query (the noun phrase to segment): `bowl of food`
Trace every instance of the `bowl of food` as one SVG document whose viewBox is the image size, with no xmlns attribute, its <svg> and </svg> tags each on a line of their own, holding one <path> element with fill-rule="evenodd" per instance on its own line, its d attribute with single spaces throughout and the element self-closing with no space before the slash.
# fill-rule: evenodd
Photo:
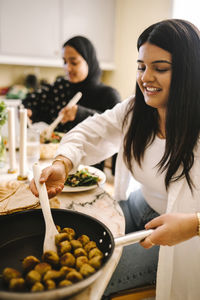
<svg viewBox="0 0 200 300">
<path fill-rule="evenodd" d="M 59 144 L 64 134 L 65 133 L 56 132 L 52 132 L 51 137 L 50 139 L 47 139 L 43 136 L 40 137 L 40 159 L 52 159 L 54 156 L 59 146 Z"/>
</svg>

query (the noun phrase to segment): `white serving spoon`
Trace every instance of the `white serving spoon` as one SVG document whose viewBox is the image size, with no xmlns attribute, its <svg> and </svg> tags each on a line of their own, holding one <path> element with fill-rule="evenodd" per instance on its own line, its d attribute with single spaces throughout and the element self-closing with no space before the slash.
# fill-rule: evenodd
<svg viewBox="0 0 200 300">
<path fill-rule="evenodd" d="M 33 165 L 33 170 L 34 178 L 38 192 L 39 192 L 39 198 L 44 218 L 45 222 L 45 235 L 43 247 L 43 252 L 45 252 L 51 250 L 57 252 L 57 249 L 55 243 L 55 235 L 59 233 L 55 225 L 53 220 L 49 203 L 49 200 L 45 183 L 41 184 L 39 181 L 41 172 L 39 165 L 37 163 Z"/>
<path fill-rule="evenodd" d="M 41 136 L 44 137 L 49 140 L 51 137 L 52 133 L 57 126 L 61 121 L 63 118 L 63 114 L 59 114 L 57 118 L 41 133 Z M 77 93 L 76 93 L 74 97 L 71 99 L 67 105 L 68 108 L 70 108 L 77 104 L 80 99 L 81 99 L 82 95 L 82 94 L 83 93 L 79 92 Z"/>
</svg>

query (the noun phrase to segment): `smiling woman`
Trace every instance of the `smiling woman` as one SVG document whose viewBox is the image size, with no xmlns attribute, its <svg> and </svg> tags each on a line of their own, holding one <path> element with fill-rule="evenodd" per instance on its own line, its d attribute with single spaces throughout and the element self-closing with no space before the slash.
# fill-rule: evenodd
<svg viewBox="0 0 200 300">
<path fill-rule="evenodd" d="M 135 245 L 125 248 L 118 266 L 105 292 L 105 297 L 117 291 L 154 284 L 157 279 L 156 300 L 189 300 L 200 300 L 199 275 L 200 271 L 199 248 L 200 250 L 199 224 L 200 198 L 199 186 L 200 178 L 200 91 L 199 87 L 200 69 L 200 31 L 192 24 L 183 20 L 170 19 L 162 21 L 152 25 L 142 32 L 138 39 L 138 70 L 135 95 L 102 114 L 93 116 L 77 126 L 64 136 L 57 152 L 58 162 L 43 170 L 41 182 L 45 182 L 49 195 L 54 196 L 56 192 L 54 183 L 56 179 L 58 186 L 61 190 L 64 183 L 63 174 L 63 163 L 67 165 L 67 173 L 81 163 L 87 165 L 108 157 L 118 152 L 115 177 L 115 199 L 119 201 L 126 220 L 126 233 L 137 231 L 144 228 L 155 230 L 139 244 L 145 248 L 152 248 L 150 252 Z M 140 185 L 140 189 L 127 195 L 131 175 Z M 30 188 L 36 196 L 37 191 L 33 180 Z M 159 134 L 166 138 L 159 139 Z M 158 260 L 158 271 L 156 277 L 157 265 Z"/>
</svg>

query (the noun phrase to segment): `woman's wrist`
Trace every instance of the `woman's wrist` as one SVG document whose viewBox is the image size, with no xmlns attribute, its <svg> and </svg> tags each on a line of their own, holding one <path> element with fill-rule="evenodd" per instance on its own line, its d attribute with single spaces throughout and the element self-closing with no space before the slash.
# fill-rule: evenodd
<svg viewBox="0 0 200 300">
<path fill-rule="evenodd" d="M 53 160 L 52 165 L 55 164 L 59 164 L 63 166 L 65 171 L 65 176 L 67 179 L 68 174 L 72 168 L 73 166 L 71 161 L 67 158 L 63 156 L 60 155 L 58 156 Z"/>
</svg>

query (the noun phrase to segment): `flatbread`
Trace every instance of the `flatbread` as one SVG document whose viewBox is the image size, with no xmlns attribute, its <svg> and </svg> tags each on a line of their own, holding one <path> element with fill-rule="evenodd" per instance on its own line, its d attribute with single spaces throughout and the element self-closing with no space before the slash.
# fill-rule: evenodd
<svg viewBox="0 0 200 300">
<path fill-rule="evenodd" d="M 40 207 L 39 199 L 33 195 L 30 189 L 28 184 L 18 182 L 14 181 L 16 182 L 5 182 L 0 184 L 0 215 L 3 215 L 25 210 Z M 50 207 L 53 208 L 58 208 L 60 207 L 60 203 L 56 196 L 55 198 L 50 199 Z"/>
</svg>

